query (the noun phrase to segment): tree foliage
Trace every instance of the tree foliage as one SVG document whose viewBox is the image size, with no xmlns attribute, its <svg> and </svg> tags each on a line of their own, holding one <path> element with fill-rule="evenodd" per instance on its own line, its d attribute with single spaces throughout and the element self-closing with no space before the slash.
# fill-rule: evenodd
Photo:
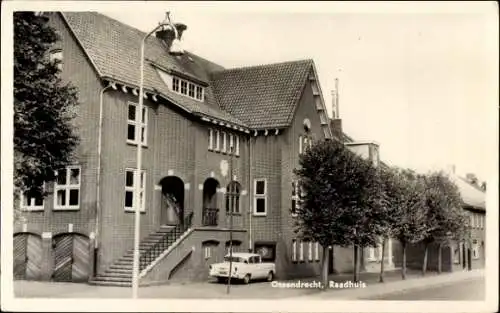
<svg viewBox="0 0 500 313">
<path fill-rule="evenodd" d="M 52 61 L 49 57 L 50 51 L 59 38 L 54 29 L 49 26 L 47 18 L 30 12 L 14 12 L 14 157 L 15 161 L 14 170 L 14 177 L 16 190 L 22 190 L 34 197 L 43 196 L 43 182 L 55 180 L 55 171 L 71 162 L 72 154 L 78 142 L 78 138 L 73 130 L 72 121 L 77 103 L 77 90 L 69 83 L 64 83 L 60 77 L 59 72 L 58 61 Z"/>
<path fill-rule="evenodd" d="M 300 167 L 294 171 L 298 178 L 303 192 L 300 198 L 301 206 L 297 213 L 296 224 L 296 229 L 304 239 L 316 241 L 323 246 L 335 245 L 348 246 L 356 244 L 369 245 L 376 245 L 376 236 L 381 234 L 377 223 L 373 223 L 377 217 L 378 198 L 373 196 L 374 184 L 376 184 L 376 171 L 370 162 L 359 157 L 336 141 L 323 141 L 316 144 L 302 155 L 299 162 Z"/>
</svg>

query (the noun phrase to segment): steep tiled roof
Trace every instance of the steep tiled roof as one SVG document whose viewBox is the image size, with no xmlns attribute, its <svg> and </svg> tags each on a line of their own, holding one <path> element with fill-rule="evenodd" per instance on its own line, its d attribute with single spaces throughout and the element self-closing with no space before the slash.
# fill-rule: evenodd
<svg viewBox="0 0 500 313">
<path fill-rule="evenodd" d="M 452 176 L 452 180 L 454 181 L 458 188 L 460 192 L 463 201 L 466 206 L 473 207 L 477 209 L 481 209 L 485 210 L 486 206 L 485 201 L 485 193 L 479 190 L 473 186 L 471 184 L 461 177 L 456 176 Z"/>
<path fill-rule="evenodd" d="M 211 76 L 211 82 L 217 99 L 221 108 L 243 121 L 252 128 L 276 128 L 288 126 L 291 122 L 296 105 L 302 92 L 308 75 L 311 71 L 313 64 L 312 60 L 297 61 L 230 69 L 213 72 Z"/>
<path fill-rule="evenodd" d="M 134 86 L 138 86 L 140 77 L 140 44 L 145 33 L 101 14 L 94 12 L 63 12 L 63 16 L 78 40 L 81 44 L 102 78 L 110 78 Z M 221 110 L 214 97 L 211 86 L 205 88 L 206 97 L 205 104 L 187 97 L 171 92 L 162 80 L 151 63 L 154 63 L 164 68 L 172 70 L 208 83 L 210 71 L 223 69 L 224 68 L 190 53 L 177 57 L 168 54 L 162 42 L 153 35 L 146 40 L 145 59 L 147 60 L 144 73 L 144 84 L 146 89 L 158 92 L 177 105 L 194 114 L 205 115 L 243 126 L 247 125 L 227 112 Z"/>
</svg>

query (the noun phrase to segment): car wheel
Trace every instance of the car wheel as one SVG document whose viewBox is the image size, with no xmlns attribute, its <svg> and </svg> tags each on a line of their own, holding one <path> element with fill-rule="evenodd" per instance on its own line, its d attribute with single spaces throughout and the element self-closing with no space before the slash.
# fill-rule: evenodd
<svg viewBox="0 0 500 313">
<path fill-rule="evenodd" d="M 270 271 L 267 276 L 267 280 L 268 282 L 272 282 L 274 279 L 274 275 L 272 271 Z"/>
<path fill-rule="evenodd" d="M 248 274 L 244 276 L 243 281 L 244 284 L 249 284 L 251 279 L 251 278 L 250 274 Z"/>
<path fill-rule="evenodd" d="M 217 277 L 217 281 L 218 283 L 222 283 L 225 282 L 225 278 L 221 277 Z"/>
</svg>

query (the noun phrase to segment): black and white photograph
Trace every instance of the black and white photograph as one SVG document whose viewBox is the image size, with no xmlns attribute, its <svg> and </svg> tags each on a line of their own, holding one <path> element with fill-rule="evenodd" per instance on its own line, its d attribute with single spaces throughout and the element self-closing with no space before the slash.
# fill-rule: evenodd
<svg viewBox="0 0 500 313">
<path fill-rule="evenodd" d="M 498 17 L 497 2 L 247 2 L 7 1 L 2 3 L 1 209 L 1 250 L 2 310 L 10 311 L 319 312 L 422 312 L 496 312 L 498 299 Z"/>
</svg>

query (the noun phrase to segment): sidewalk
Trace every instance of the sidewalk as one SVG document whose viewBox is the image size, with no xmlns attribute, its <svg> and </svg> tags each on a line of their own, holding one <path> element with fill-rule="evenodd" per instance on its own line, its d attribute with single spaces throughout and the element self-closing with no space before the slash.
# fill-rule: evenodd
<svg viewBox="0 0 500 313">
<path fill-rule="evenodd" d="M 445 273 L 438 275 L 430 271 L 425 278 L 421 277 L 420 271 L 408 270 L 406 281 L 402 281 L 400 271 L 385 272 L 385 283 L 378 283 L 378 273 L 360 273 L 360 280 L 366 284 L 366 288 L 348 289 L 336 289 L 332 288 L 326 291 L 317 289 L 277 288 L 266 282 L 255 282 L 248 285 L 238 284 L 231 285 L 231 294 L 226 294 L 226 285 L 212 282 L 188 283 L 174 283 L 167 285 L 144 287 L 139 288 L 139 298 L 166 299 L 170 298 L 185 299 L 193 298 L 208 299 L 279 299 L 300 297 L 304 299 L 355 299 L 364 298 L 401 291 L 406 289 L 424 287 L 429 285 L 456 281 L 483 275 L 483 271 Z M 102 286 L 96 286 L 85 284 L 46 282 L 14 281 L 15 296 L 33 298 L 43 297 L 50 298 L 131 298 L 131 288 Z M 346 275 L 331 275 L 328 280 L 340 283 L 353 280 L 353 274 Z M 299 280 L 303 282 L 321 281 L 319 277 L 304 279 Z M 298 282 L 298 279 L 290 282 Z"/>
<path fill-rule="evenodd" d="M 478 270 L 454 272 L 452 273 L 443 273 L 439 275 L 436 273 L 432 273 L 423 277 L 420 275 L 416 277 L 413 275 L 405 280 L 401 280 L 401 277 L 397 280 L 392 279 L 388 280 L 384 283 L 371 284 L 367 282 L 367 288 L 333 289 L 311 295 L 306 295 L 302 297 L 305 300 L 318 300 L 322 299 L 349 300 L 375 298 L 384 295 L 396 294 L 404 292 L 408 290 L 418 290 L 434 286 L 445 285 L 460 281 L 463 281 L 484 276 L 484 269 L 478 269 Z"/>
</svg>

